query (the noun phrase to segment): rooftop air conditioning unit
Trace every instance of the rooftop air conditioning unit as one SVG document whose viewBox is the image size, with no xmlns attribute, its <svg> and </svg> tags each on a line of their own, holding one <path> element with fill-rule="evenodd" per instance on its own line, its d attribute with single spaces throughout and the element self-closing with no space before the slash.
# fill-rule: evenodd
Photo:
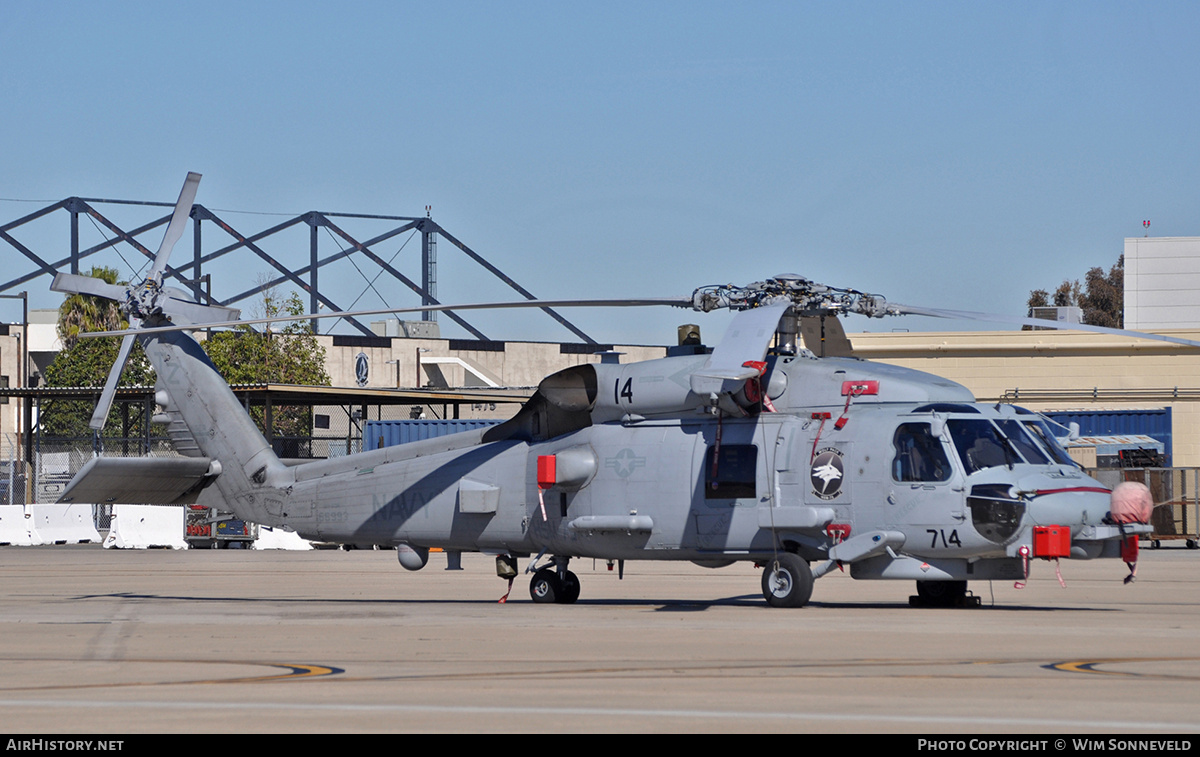
<svg viewBox="0 0 1200 757">
<path fill-rule="evenodd" d="M 394 318 L 383 321 L 372 321 L 370 325 L 372 330 L 377 336 L 411 338 L 425 338 L 436 339 L 440 338 L 439 324 L 435 321 L 417 321 L 399 320 Z"/>
<path fill-rule="evenodd" d="M 1063 307 L 1031 307 L 1029 317 L 1036 319 L 1059 322 L 1065 324 L 1078 324 L 1083 322 L 1083 313 L 1081 308 L 1073 306 Z M 1033 330 L 1041 330 L 1035 326 Z"/>
</svg>

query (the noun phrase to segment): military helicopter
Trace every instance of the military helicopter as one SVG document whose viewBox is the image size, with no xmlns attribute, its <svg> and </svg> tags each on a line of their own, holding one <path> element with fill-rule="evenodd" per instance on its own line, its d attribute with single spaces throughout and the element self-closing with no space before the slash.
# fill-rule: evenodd
<svg viewBox="0 0 1200 757">
<path fill-rule="evenodd" d="M 786 274 L 743 287 L 726 285 L 698 288 L 690 297 L 644 300 L 534 301 L 411 308 L 406 311 L 527 306 L 669 306 L 737 311 L 716 348 L 684 343 L 665 358 L 629 364 L 583 364 L 549 375 L 512 419 L 490 428 L 292 466 L 282 463 L 188 331 L 271 319 L 237 321 L 237 310 L 202 305 L 162 283 L 168 255 L 183 229 L 201 177 L 190 173 L 147 279 L 127 288 L 68 273 L 56 276 L 54 291 L 104 296 L 119 302 L 131 321 L 121 349 L 94 414 L 92 428 L 103 427 L 121 369 L 136 337 L 157 372 L 155 397 L 180 457 L 172 459 L 93 458 L 65 489 L 61 502 L 180 503 L 211 486 L 239 517 L 322 541 L 396 546 L 401 565 L 413 571 L 427 564 L 430 549 L 492 553 L 511 582 L 519 558 L 526 558 L 533 602 L 575 603 L 582 592 L 571 559 L 634 560 L 687 560 L 712 569 L 747 560 L 761 566 L 762 595 L 772 607 L 801 607 L 810 600 L 815 579 L 847 565 L 853 578 L 914 580 L 917 604 L 969 604 L 968 581 L 1024 580 L 1031 559 L 1122 557 L 1134 567 L 1137 534 L 1149 534 L 1148 515 L 1114 517 L 1109 492 L 1068 457 L 1047 418 L 1015 406 L 978 404 L 968 388 L 935 375 L 852 358 L 838 315 L 910 315 L 997 320 L 994 316 L 898 305 L 883 298 Z M 1156 335 L 1117 332 L 1197 346 L 1195 342 Z M 1072 328 L 1108 332 L 1118 330 L 1072 324 Z"/>
</svg>

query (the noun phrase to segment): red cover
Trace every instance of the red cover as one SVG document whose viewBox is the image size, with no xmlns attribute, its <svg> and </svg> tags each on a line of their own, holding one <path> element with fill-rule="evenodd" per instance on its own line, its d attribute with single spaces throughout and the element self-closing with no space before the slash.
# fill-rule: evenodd
<svg viewBox="0 0 1200 757">
<path fill-rule="evenodd" d="M 1071 533 L 1069 528 L 1056 525 L 1050 526 L 1039 526 L 1034 528 L 1034 535 L 1033 553 L 1035 557 L 1048 558 L 1069 557 L 1071 546 Z"/>
<path fill-rule="evenodd" d="M 1111 513 L 1114 521 L 1121 524 L 1138 523 L 1144 524 L 1149 522 L 1153 508 L 1153 503 L 1150 491 L 1145 485 L 1139 482 L 1124 482 L 1117 485 L 1111 496 Z"/>
</svg>

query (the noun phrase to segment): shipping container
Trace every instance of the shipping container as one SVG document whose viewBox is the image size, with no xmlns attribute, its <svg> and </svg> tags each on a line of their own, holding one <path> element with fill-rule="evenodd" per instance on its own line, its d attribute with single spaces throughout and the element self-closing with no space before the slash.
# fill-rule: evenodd
<svg viewBox="0 0 1200 757">
<path fill-rule="evenodd" d="M 1162 444 L 1163 465 L 1170 467 L 1172 456 L 1172 422 L 1171 407 L 1159 408 L 1119 410 L 1094 410 L 1042 411 L 1044 415 L 1067 427 L 1071 422 L 1078 423 L 1080 436 L 1089 437 L 1126 436 L 1145 435 Z"/>
<path fill-rule="evenodd" d="M 369 450 L 437 437 L 475 429 L 486 428 L 499 424 L 504 421 L 491 419 L 424 419 L 420 420 L 389 420 L 367 421 L 364 433 L 364 448 Z"/>
</svg>

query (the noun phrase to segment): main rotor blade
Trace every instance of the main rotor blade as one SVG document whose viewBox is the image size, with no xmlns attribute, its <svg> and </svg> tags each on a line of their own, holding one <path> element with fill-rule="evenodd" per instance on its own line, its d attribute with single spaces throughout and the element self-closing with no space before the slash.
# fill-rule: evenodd
<svg viewBox="0 0 1200 757">
<path fill-rule="evenodd" d="M 1200 342 L 1181 338 L 1130 330 L 1076 323 L 1063 323 L 1033 318 L 969 311 L 948 310 L 904 305 L 898 303 L 888 302 L 888 311 L 898 314 L 908 314 L 949 319 L 971 320 L 995 323 L 1009 323 L 1049 329 L 1085 331 L 1168 342 L 1193 347 L 1200 347 Z"/>
<path fill-rule="evenodd" d="M 94 332 L 79 335 L 83 337 L 122 336 L 130 334 L 145 334 L 214 328 L 226 328 L 244 325 L 253 325 L 336 317 L 357 317 L 375 315 L 443 311 L 559 307 L 639 307 L 668 306 L 692 308 L 692 297 L 674 297 L 673 298 L 641 299 L 548 300 L 529 300 L 506 302 L 456 304 L 447 304 L 406 308 L 391 308 L 279 316 L 242 320 L 150 327 L 118 331 Z"/>
<path fill-rule="evenodd" d="M 147 279 L 161 283 L 161 275 L 165 270 L 172 249 L 182 235 L 196 195 L 201 174 L 189 171 L 183 186 L 173 214 Z"/>
<path fill-rule="evenodd" d="M 124 301 L 127 290 L 125 286 L 110 284 L 100 279 L 94 277 L 67 273 L 57 273 L 51 286 L 52 291 L 68 294 L 81 294 L 102 297 L 119 302 Z"/>
<path fill-rule="evenodd" d="M 89 427 L 97 431 L 102 430 L 104 426 L 115 395 L 116 388 L 125 364 L 128 359 L 134 343 L 134 335 L 131 333 L 124 336 L 117 359 L 109 373 L 102 393 L 89 423 Z"/>
</svg>

